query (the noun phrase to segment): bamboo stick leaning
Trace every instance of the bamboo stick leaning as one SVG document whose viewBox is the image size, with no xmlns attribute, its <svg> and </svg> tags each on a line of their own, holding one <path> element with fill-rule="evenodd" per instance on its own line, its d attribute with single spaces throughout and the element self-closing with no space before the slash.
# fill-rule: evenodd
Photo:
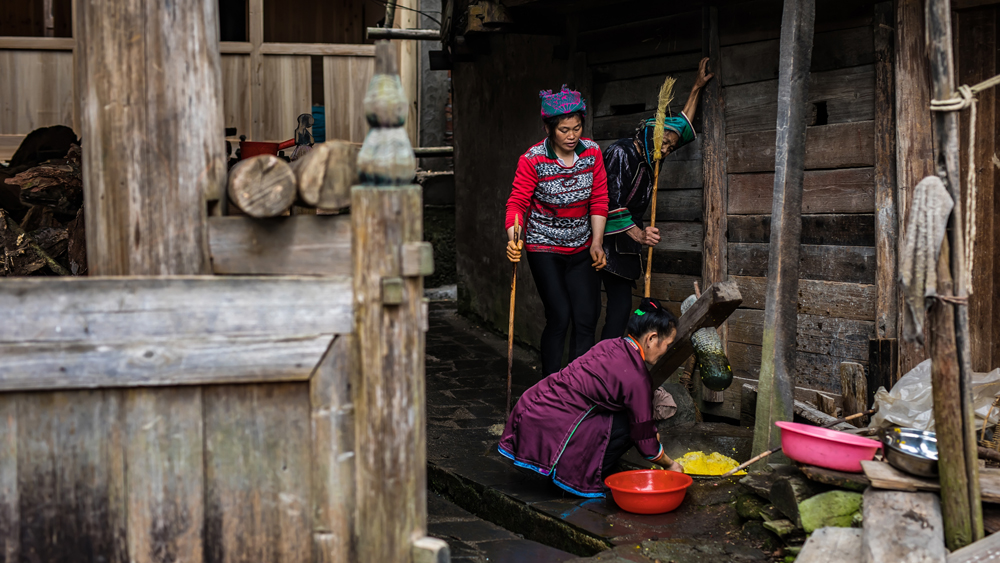
<svg viewBox="0 0 1000 563">
<path fill-rule="evenodd" d="M 508 336 L 508 359 L 506 389 L 506 400 L 505 421 L 509 419 L 512 405 L 511 400 L 512 367 L 513 351 L 513 335 L 514 322 L 517 267 L 518 263 L 514 262 L 512 266 L 512 276 L 510 300 Z M 515 216 L 514 223 L 514 239 L 515 246 L 520 240 L 520 228 L 518 216 Z"/>
</svg>

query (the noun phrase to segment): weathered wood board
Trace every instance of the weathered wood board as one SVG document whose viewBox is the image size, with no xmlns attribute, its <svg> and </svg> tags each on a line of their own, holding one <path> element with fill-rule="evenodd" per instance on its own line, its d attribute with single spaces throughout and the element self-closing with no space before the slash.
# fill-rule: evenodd
<svg viewBox="0 0 1000 563">
<path fill-rule="evenodd" d="M 875 216 L 871 214 L 826 214 L 822 215 L 803 215 L 801 241 L 806 245 L 857 246 L 874 246 L 876 241 L 875 226 Z M 730 215 L 728 219 L 728 241 L 732 243 L 768 243 L 770 239 L 771 215 Z"/>
<path fill-rule="evenodd" d="M 871 27 L 865 26 L 820 33 L 816 33 L 812 55 L 811 71 L 816 72 L 871 64 L 875 61 Z M 722 50 L 722 67 L 725 78 L 725 86 L 776 79 L 778 75 L 779 47 L 778 38 L 748 44 L 724 46 Z"/>
<path fill-rule="evenodd" d="M 871 167 L 874 162 L 874 132 L 872 120 L 811 127 L 807 128 L 805 163 L 806 169 L 828 169 L 862 167 Z M 728 170 L 729 174 L 751 172 L 765 172 L 774 170 L 775 140 L 775 130 L 727 134 L 727 149 L 729 157 Z"/>
<path fill-rule="evenodd" d="M 326 122 L 326 136 L 328 140 L 337 139 L 361 143 L 368 131 L 368 125 L 365 119 L 362 102 L 374 71 L 374 57 L 337 57 L 329 56 L 323 58 L 325 108 Z"/>
<path fill-rule="evenodd" d="M 204 500 L 205 524 L 204 539 L 210 561 L 255 561 L 273 563 L 312 563 L 312 523 L 311 454 L 312 450 L 309 384 L 304 383 L 208 386 L 202 389 L 204 416 Z"/>
<path fill-rule="evenodd" d="M 860 320 L 875 320 L 875 285 L 821 281 L 815 280 L 800 280 L 798 309 L 799 313 Z M 742 307 L 752 309 L 764 309 L 765 299 L 766 277 L 732 276 L 739 286 L 743 299 Z"/>
<path fill-rule="evenodd" d="M 874 120 L 875 75 L 873 65 L 865 66 L 846 68 L 811 74 L 807 100 L 812 106 L 812 118 L 807 121 L 807 125 L 817 125 Z M 724 89 L 725 101 L 726 132 L 731 134 L 774 129 L 776 121 L 778 84 L 776 79 L 728 87 Z"/>
<path fill-rule="evenodd" d="M 224 120 L 225 127 L 236 127 L 238 135 L 246 135 L 250 139 L 251 131 L 251 100 L 247 93 L 247 88 L 250 81 L 250 59 L 249 55 L 235 54 L 233 55 L 221 55 L 222 73 L 222 85 Z M 233 146 L 234 152 L 237 147 Z"/>
<path fill-rule="evenodd" d="M 309 56 L 276 55 L 263 56 L 262 71 L 265 78 L 263 85 L 263 98 L 260 110 L 260 137 L 252 140 L 267 141 L 283 141 L 293 138 L 298 115 L 305 113 L 311 114 L 312 68 Z"/>
<path fill-rule="evenodd" d="M 92 278 L 22 279 L 5 281 L 0 289 L 0 306 L 18 321 L 0 325 L 0 390 L 96 387 L 110 385 L 165 385 L 262 380 L 306 380 L 334 335 L 352 331 L 353 310 L 350 278 L 340 277 L 312 278 L 277 277 L 257 278 L 171 277 L 167 278 Z"/>
<path fill-rule="evenodd" d="M 701 221 L 703 213 L 703 189 L 680 189 L 678 190 L 662 190 L 657 199 L 657 221 Z M 643 219 L 648 223 L 651 213 L 649 209 Z"/>
<path fill-rule="evenodd" d="M 22 50 L 0 50 L 0 134 L 26 134 L 37 128 L 55 125 L 74 127 L 73 102 L 73 55 L 72 51 Z"/>
<path fill-rule="evenodd" d="M 261 274 L 351 276 L 351 229 L 349 215 L 294 215 L 267 219 L 255 219 L 237 216 L 209 217 L 209 241 L 213 270 L 217 274 Z"/>
<path fill-rule="evenodd" d="M 875 251 L 874 247 L 858 246 L 839 246 L 807 245 L 803 244 L 801 248 L 799 278 L 803 279 L 868 284 L 875 284 Z M 768 264 L 768 243 L 729 243 L 729 274 L 739 276 L 766 276 Z"/>
<path fill-rule="evenodd" d="M 799 314 L 797 324 L 797 343 L 799 351 L 817 354 L 823 354 L 863 362 L 867 362 L 869 351 L 869 339 L 874 331 L 874 322 L 870 321 L 832 318 L 831 317 Z M 739 309 L 729 318 L 730 341 L 761 346 L 764 316 L 762 310 Z"/>
<path fill-rule="evenodd" d="M 844 359 L 824 354 L 809 353 L 800 350 L 797 352 L 795 385 L 838 395 L 841 395 L 840 382 L 838 371 L 839 363 Z M 730 340 L 727 353 L 735 377 L 746 379 L 757 380 L 759 375 L 762 355 L 762 346 L 746 344 Z M 815 400 L 813 395 L 809 400 Z"/>
<path fill-rule="evenodd" d="M 871 167 L 836 170 L 814 170 L 805 172 L 803 185 L 802 210 L 804 214 L 815 213 L 873 213 L 875 206 L 875 196 L 874 171 Z M 729 174 L 729 214 L 770 214 L 772 209 L 774 173 Z"/>
</svg>

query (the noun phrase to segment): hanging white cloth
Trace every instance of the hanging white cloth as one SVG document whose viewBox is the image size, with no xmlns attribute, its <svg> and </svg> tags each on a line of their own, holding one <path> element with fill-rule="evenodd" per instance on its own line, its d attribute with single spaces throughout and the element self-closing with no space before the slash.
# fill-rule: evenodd
<svg viewBox="0 0 1000 563">
<path fill-rule="evenodd" d="M 948 221 L 954 202 L 940 178 L 936 176 L 928 176 L 918 183 L 915 189 L 900 256 L 900 281 L 903 288 L 905 304 L 903 324 L 904 338 L 908 341 L 923 344 L 923 328 L 926 310 L 929 306 L 929 299 L 936 296 L 937 264 Z"/>
</svg>

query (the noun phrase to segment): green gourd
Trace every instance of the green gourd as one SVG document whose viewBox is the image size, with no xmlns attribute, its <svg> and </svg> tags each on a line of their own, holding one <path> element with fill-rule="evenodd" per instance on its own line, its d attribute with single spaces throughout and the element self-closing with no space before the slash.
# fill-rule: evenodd
<svg viewBox="0 0 1000 563">
<path fill-rule="evenodd" d="M 733 378 L 732 369 L 723 349 L 720 338 L 715 327 L 706 327 L 695 332 L 691 339 L 695 354 L 696 366 L 700 372 L 702 381 L 705 387 L 713 391 L 723 391 L 731 385 Z M 682 303 L 681 308 L 682 315 L 696 302 L 696 295 L 691 295 Z"/>
</svg>

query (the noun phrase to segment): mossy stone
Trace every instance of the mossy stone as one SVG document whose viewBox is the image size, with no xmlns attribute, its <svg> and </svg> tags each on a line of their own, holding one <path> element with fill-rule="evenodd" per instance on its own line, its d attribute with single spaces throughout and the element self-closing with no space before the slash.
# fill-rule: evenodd
<svg viewBox="0 0 1000 563">
<path fill-rule="evenodd" d="M 799 510 L 802 526 L 808 534 L 822 527 L 851 527 L 855 514 L 861 510 L 863 497 L 860 493 L 838 490 L 834 490 L 811 497 L 800 503 Z"/>
</svg>

